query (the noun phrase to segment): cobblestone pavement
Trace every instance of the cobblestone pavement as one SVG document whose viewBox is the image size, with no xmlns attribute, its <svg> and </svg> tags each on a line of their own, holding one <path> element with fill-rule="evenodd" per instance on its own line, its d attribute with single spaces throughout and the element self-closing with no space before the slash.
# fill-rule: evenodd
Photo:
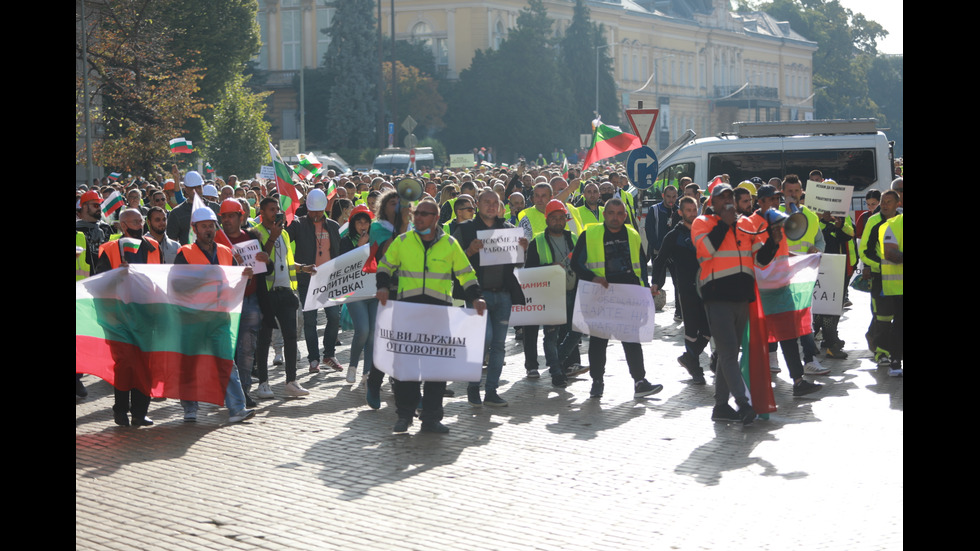
<svg viewBox="0 0 980 551">
<path fill-rule="evenodd" d="M 157 424 L 141 429 L 115 427 L 111 416 L 112 388 L 97 378 L 85 376 L 90 395 L 76 404 L 76 548 L 81 549 L 373 549 L 843 549 L 900 549 L 903 545 L 903 378 L 890 378 L 872 363 L 863 338 L 870 317 L 867 294 L 855 293 L 839 327 L 852 355 L 846 360 L 820 360 L 833 370 L 829 376 L 812 378 L 827 385 L 813 399 L 792 397 L 786 366 L 773 383 L 779 411 L 749 427 L 711 422 L 713 385 L 695 387 L 675 360 L 683 351 L 682 325 L 674 321 L 672 297 L 658 319 L 656 341 L 643 345 L 649 381 L 666 386 L 657 396 L 635 401 L 621 345 L 610 343 L 605 395 L 598 401 L 589 399 L 587 374 L 564 390 L 551 387 L 549 377 L 524 379 L 523 350 L 510 339 L 500 394 L 511 403 L 508 408 L 472 408 L 465 399 L 465 383 L 452 383 L 457 397 L 444 400 L 449 435 L 418 434 L 418 421 L 408 435 L 393 435 L 394 401 L 386 382 L 380 411 L 365 406 L 363 383 L 347 384 L 343 372 L 300 376 L 300 383 L 312 392 L 307 398 L 262 400 L 255 419 L 228 426 L 226 409 L 203 404 L 197 424 L 184 424 L 178 401 L 151 402 L 149 417 Z M 270 374 L 276 396 L 283 396 L 284 373 L 277 367 Z"/>
</svg>

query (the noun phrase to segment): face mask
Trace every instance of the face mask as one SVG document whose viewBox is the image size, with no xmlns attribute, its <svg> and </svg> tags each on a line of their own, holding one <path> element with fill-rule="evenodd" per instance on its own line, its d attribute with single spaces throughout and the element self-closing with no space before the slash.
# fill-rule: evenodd
<svg viewBox="0 0 980 551">
<path fill-rule="evenodd" d="M 254 206 L 256 202 L 257 201 L 253 198 L 248 198 L 247 201 L 250 206 Z"/>
<path fill-rule="evenodd" d="M 601 194 L 600 197 L 603 202 L 605 202 L 611 199 L 611 197 L 612 199 L 614 194 Z"/>
<path fill-rule="evenodd" d="M 432 232 L 431 228 L 430 228 L 423 231 L 417 230 L 415 231 L 420 235 L 428 235 Z"/>
</svg>

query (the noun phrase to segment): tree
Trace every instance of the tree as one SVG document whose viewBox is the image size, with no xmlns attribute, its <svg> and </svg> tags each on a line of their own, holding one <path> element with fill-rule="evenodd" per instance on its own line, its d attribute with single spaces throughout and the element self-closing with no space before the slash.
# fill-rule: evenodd
<svg viewBox="0 0 980 551">
<path fill-rule="evenodd" d="M 596 103 L 596 47 L 605 45 L 602 26 L 592 23 L 590 19 L 590 11 L 583 0 L 576 0 L 572 21 L 562 39 L 559 61 L 562 69 L 571 85 L 571 91 L 573 98 L 573 114 L 585 134 L 589 127 L 589 123 L 595 115 Z M 607 47 L 598 51 L 599 55 L 599 112 L 607 124 L 618 124 L 619 109 L 613 72 L 613 61 L 610 55 L 611 48 Z"/>
<path fill-rule="evenodd" d="M 331 134 L 328 140 L 329 147 L 367 147 L 373 143 L 376 123 L 377 57 L 376 31 L 373 10 L 374 4 L 372 0 L 342 0 L 331 4 L 336 10 L 331 27 L 324 31 L 332 38 L 326 56 L 327 70 L 342 77 L 336 79 L 331 87 L 328 110 L 328 123 Z"/>
<path fill-rule="evenodd" d="M 879 126 L 888 127 L 887 136 L 895 141 L 895 157 L 903 155 L 904 116 L 903 111 L 904 100 L 903 95 L 903 56 L 878 55 L 873 61 L 868 74 L 868 83 L 873 101 L 878 105 L 880 112 Z"/>
<path fill-rule="evenodd" d="M 447 108 L 445 102 L 439 93 L 435 82 L 432 78 L 421 73 L 419 69 L 413 66 L 405 66 L 400 61 L 396 61 L 398 84 L 399 110 L 412 117 L 418 122 L 419 126 L 413 133 L 421 135 L 429 135 L 445 126 L 442 117 L 445 113 Z M 391 79 L 391 62 L 386 62 L 382 64 L 385 87 L 385 103 L 390 106 L 392 100 Z"/>
<path fill-rule="evenodd" d="M 203 150 L 207 157 L 214 162 L 214 168 L 221 174 L 255 174 L 262 164 L 268 164 L 270 123 L 264 119 L 265 105 L 264 100 L 271 92 L 254 93 L 246 86 L 248 79 L 239 73 L 226 82 L 223 94 L 215 107 L 211 116 L 205 119 Z"/>
<path fill-rule="evenodd" d="M 434 78 L 439 77 L 436 73 L 436 63 L 430 46 L 424 42 L 411 42 L 404 40 L 397 40 L 395 43 L 395 59 L 401 62 L 405 65 L 417 68 L 421 73 Z M 391 41 L 386 39 L 383 43 L 383 47 L 382 59 L 387 60 L 391 60 Z"/>
<path fill-rule="evenodd" d="M 458 84 L 454 86 L 448 99 L 446 140 L 452 149 L 468 149 L 481 145 L 494 146 L 501 160 L 515 153 L 530 156 L 551 151 L 555 147 L 572 148 L 577 142 L 576 123 L 568 81 L 558 66 L 552 38 L 551 20 L 540 0 L 530 0 L 529 6 L 523 9 L 517 20 L 517 26 L 497 50 L 477 51 L 469 69 L 461 72 Z"/>
<path fill-rule="evenodd" d="M 200 121 L 209 116 L 211 111 L 225 93 L 226 84 L 244 71 L 250 59 L 260 51 L 260 31 L 257 20 L 258 5 L 256 0 L 166 0 L 166 9 L 161 10 L 158 16 L 163 24 L 169 28 L 175 37 L 170 46 L 171 51 L 187 66 L 202 69 L 202 77 L 196 97 L 205 107 L 201 114 L 203 118 L 191 120 L 188 130 L 188 138 L 195 140 L 200 137 L 203 129 Z"/>
<path fill-rule="evenodd" d="M 169 140 L 182 135 L 186 121 L 197 116 L 203 106 L 195 96 L 202 75 L 199 69 L 185 66 L 171 51 L 172 34 L 158 16 L 167 9 L 167 2 L 110 0 L 97 5 L 91 16 L 92 20 L 76 27 L 87 33 L 88 49 L 87 65 L 82 69 L 89 71 L 91 94 L 101 99 L 101 109 L 94 110 L 93 119 L 104 127 L 104 135 L 94 149 L 95 161 L 101 165 L 145 174 L 150 172 L 154 163 L 169 156 Z M 76 75 L 76 105 L 81 104 L 82 78 Z M 76 36 L 76 57 L 82 61 L 80 36 Z M 79 151 L 76 160 L 84 159 L 84 151 Z"/>
</svg>

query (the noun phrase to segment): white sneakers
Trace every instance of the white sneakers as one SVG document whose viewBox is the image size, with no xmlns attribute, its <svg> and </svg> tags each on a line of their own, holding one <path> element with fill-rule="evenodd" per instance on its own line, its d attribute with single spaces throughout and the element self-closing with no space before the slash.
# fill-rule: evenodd
<svg viewBox="0 0 980 551">
<path fill-rule="evenodd" d="M 771 373 L 780 373 L 781 369 L 779 366 L 777 352 L 770 352 L 769 356 L 769 360 L 770 368 Z"/>
<path fill-rule="evenodd" d="M 256 394 L 259 398 L 266 399 L 274 398 L 274 395 L 268 382 L 264 382 L 259 384 Z"/>
<path fill-rule="evenodd" d="M 822 366 L 816 358 L 804 365 L 804 373 L 810 375 L 825 375 L 829 374 L 831 370 Z"/>
<path fill-rule="evenodd" d="M 354 365 L 349 365 L 347 370 L 346 377 L 346 381 L 352 384 L 356 383 L 357 367 Z"/>
<path fill-rule="evenodd" d="M 286 384 L 284 388 L 285 392 L 288 397 L 299 397 L 308 395 L 309 391 L 302 387 L 295 381 L 291 381 Z"/>
</svg>

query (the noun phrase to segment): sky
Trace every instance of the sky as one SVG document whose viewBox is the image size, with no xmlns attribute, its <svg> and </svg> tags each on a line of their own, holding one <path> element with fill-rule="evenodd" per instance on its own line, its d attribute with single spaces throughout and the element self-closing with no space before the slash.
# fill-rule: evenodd
<svg viewBox="0 0 980 551">
<path fill-rule="evenodd" d="M 862 13 L 865 17 L 882 25 L 890 33 L 885 39 L 878 43 L 878 52 L 886 54 L 903 54 L 903 2 L 884 2 L 880 0 L 840 0 L 841 4 L 848 8 L 855 13 Z"/>
</svg>

